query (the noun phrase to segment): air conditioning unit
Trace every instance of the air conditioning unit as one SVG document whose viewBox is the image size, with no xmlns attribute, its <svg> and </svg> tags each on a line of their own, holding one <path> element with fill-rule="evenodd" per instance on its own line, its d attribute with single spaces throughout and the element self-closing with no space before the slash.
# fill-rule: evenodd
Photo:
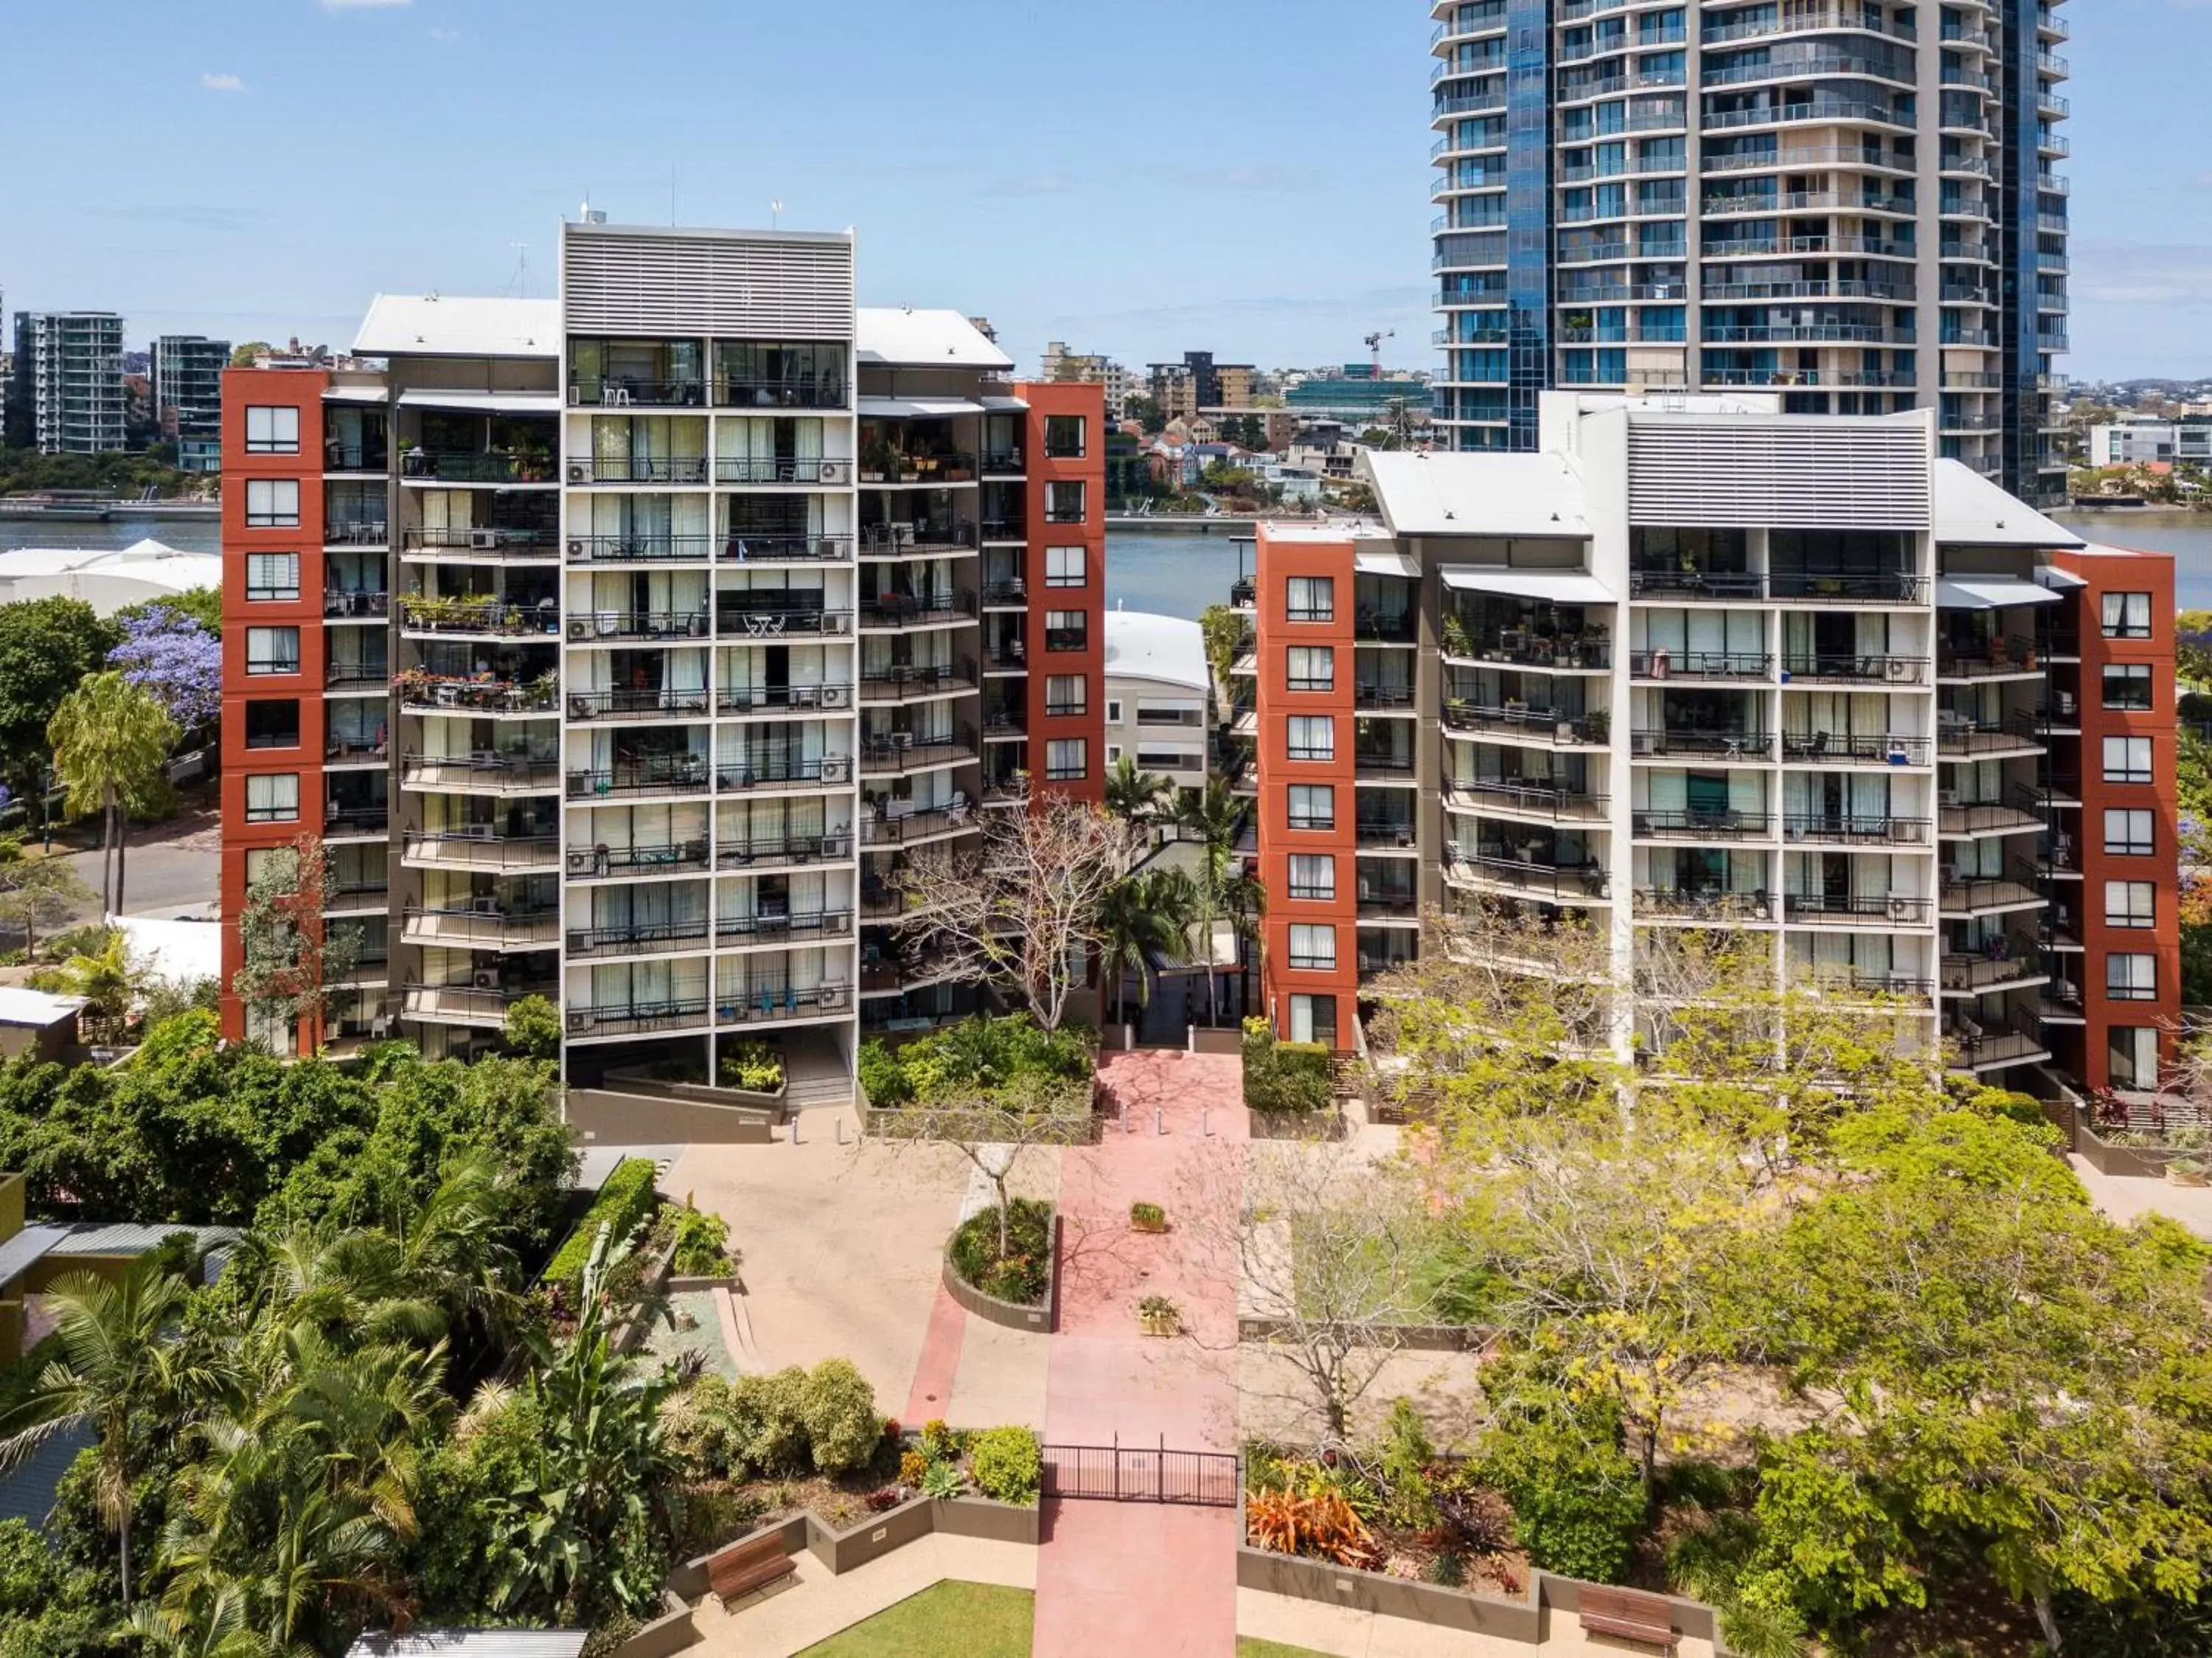
<svg viewBox="0 0 2212 1658">
<path fill-rule="evenodd" d="M 821 618 L 822 631 L 826 634 L 842 635 L 848 631 L 850 624 L 849 613 L 838 613 L 824 612 Z"/>
<path fill-rule="evenodd" d="M 1887 664 L 1887 678 L 1893 682 L 1909 682 L 1914 676 L 1915 664 L 1908 659 L 1891 658 Z"/>
<path fill-rule="evenodd" d="M 850 482 L 850 462 L 842 459 L 825 459 L 819 463 L 818 479 L 822 485 L 841 486 Z"/>
<path fill-rule="evenodd" d="M 590 1022 L 588 1011 L 582 1009 L 569 1009 L 567 1015 L 567 1029 L 573 1033 L 588 1031 Z"/>
<path fill-rule="evenodd" d="M 822 779 L 824 783 L 844 783 L 851 781 L 851 759 L 846 756 L 826 757 L 822 762 L 821 769 Z"/>
<path fill-rule="evenodd" d="M 471 976 L 472 987 L 477 990 L 488 991 L 498 990 L 498 972 L 496 969 L 481 968 L 473 971 Z"/>
<path fill-rule="evenodd" d="M 581 406 L 582 402 L 580 385 L 571 383 L 568 388 L 568 402 L 570 406 Z"/>
<path fill-rule="evenodd" d="M 587 695 L 571 695 L 569 705 L 571 718 L 574 720 L 588 720 L 593 717 L 595 710 L 592 698 Z"/>
<path fill-rule="evenodd" d="M 589 479 L 589 467 L 586 463 L 580 461 L 570 461 L 567 468 L 567 481 L 574 485 L 586 483 Z"/>
<path fill-rule="evenodd" d="M 848 688 L 843 686 L 824 686 L 819 688 L 820 705 L 824 708 L 842 708 L 848 705 L 849 692 Z"/>
<path fill-rule="evenodd" d="M 494 529 L 471 529 L 469 533 L 469 548 L 473 551 L 495 551 L 499 545 L 499 533 Z"/>
<path fill-rule="evenodd" d="M 572 640 L 583 640 L 590 637 L 590 623 L 586 618 L 570 618 L 568 624 L 568 637 Z"/>
<path fill-rule="evenodd" d="M 568 552 L 570 557 L 581 558 L 585 551 L 585 542 L 583 539 L 573 537 L 568 539 Z"/>
<path fill-rule="evenodd" d="M 1887 905 L 1888 918 L 1893 922 L 1910 922 L 1915 918 L 1915 900 L 1893 894 L 1888 898 Z"/>
<path fill-rule="evenodd" d="M 817 995 L 817 1005 L 823 1009 L 841 1009 L 845 1003 L 845 991 L 842 986 L 825 986 L 819 989 Z"/>
<path fill-rule="evenodd" d="M 818 846 L 819 855 L 826 858 L 841 858 L 850 855 L 850 844 L 847 836 L 842 833 L 821 838 Z"/>
</svg>

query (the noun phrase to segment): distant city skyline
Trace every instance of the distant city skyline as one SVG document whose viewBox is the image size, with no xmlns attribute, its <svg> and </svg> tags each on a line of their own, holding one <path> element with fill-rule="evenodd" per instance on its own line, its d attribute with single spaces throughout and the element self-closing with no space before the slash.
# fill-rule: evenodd
<svg viewBox="0 0 2212 1658">
<path fill-rule="evenodd" d="M 28 77 L 10 92 L 16 130 L 70 134 L 65 160 L 14 169 L 0 283 L 6 308 L 119 311 L 137 350 L 161 332 L 315 341 L 343 350 L 373 292 L 513 293 L 526 259 L 531 294 L 550 296 L 558 221 L 586 197 L 619 222 L 666 222 L 689 223 L 764 225 L 858 230 L 871 303 L 981 306 L 1025 370 L 1052 338 L 1137 367 L 1195 348 L 1271 368 L 1362 361 L 1364 334 L 1387 329 L 1386 366 L 1431 367 L 1421 45 L 1431 25 L 1419 0 L 1278 0 L 1258 25 L 1249 9 L 1127 0 L 1107 28 L 1087 9 L 968 0 L 947 20 L 876 1 L 740 14 L 697 0 L 656 7 L 653 28 L 609 30 L 604 14 L 567 0 L 269 0 L 223 13 L 124 0 L 88 11 L 42 8 L 10 19 L 0 46 L 24 62 L 50 52 L 133 64 L 129 91 L 90 121 L 69 77 Z M 2212 176 L 2183 125 L 2202 108 L 2196 70 L 2212 50 L 2212 9 L 2185 0 L 2096 0 L 2070 17 L 2074 346 L 2061 370 L 2081 379 L 2212 375 Z"/>
</svg>

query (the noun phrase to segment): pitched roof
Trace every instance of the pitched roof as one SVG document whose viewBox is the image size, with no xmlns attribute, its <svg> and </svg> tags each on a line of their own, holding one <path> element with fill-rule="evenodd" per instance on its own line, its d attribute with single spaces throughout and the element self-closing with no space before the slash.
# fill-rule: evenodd
<svg viewBox="0 0 2212 1658">
<path fill-rule="evenodd" d="M 1010 371 L 1014 361 L 959 312 L 949 309 L 915 309 L 909 308 L 860 308 L 856 311 L 857 356 L 860 363 L 890 366 L 925 367 L 934 366 Z"/>
<path fill-rule="evenodd" d="M 1934 466 L 1934 532 L 1938 545 L 1999 546 L 2045 549 L 2078 549 L 2084 545 L 2081 537 L 2052 521 L 1956 460 L 1938 458 Z"/>
<path fill-rule="evenodd" d="M 374 299 L 351 349 L 357 355 L 373 357 L 409 356 L 558 358 L 562 339 L 561 307 L 558 301 L 440 296 L 379 295 Z"/>
<path fill-rule="evenodd" d="M 1362 450 L 1359 456 L 1389 529 L 1397 535 L 1589 538 L 1581 482 L 1560 456 L 1552 454 L 1427 453 Z"/>
</svg>

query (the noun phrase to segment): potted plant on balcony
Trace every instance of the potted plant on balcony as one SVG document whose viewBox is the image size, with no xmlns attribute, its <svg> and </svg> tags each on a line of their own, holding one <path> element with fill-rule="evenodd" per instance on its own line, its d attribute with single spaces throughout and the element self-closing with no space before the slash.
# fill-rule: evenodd
<svg viewBox="0 0 2212 1658">
<path fill-rule="evenodd" d="M 1182 1326 L 1179 1306 L 1170 1297 L 1149 1294 L 1139 1300 L 1138 1308 L 1141 1332 L 1148 1338 L 1170 1338 L 1179 1333 Z"/>
<path fill-rule="evenodd" d="M 2191 1156 L 2175 1159 L 2166 1164 L 2166 1177 L 2170 1183 L 2179 1186 L 2193 1187 L 2205 1187 L 2212 1175 L 2212 1166 L 2202 1158 Z"/>
<path fill-rule="evenodd" d="M 1446 612 L 1443 620 L 1443 632 L 1446 655 L 1465 658 L 1474 655 L 1471 637 L 1463 619 L 1455 612 Z"/>
<path fill-rule="evenodd" d="M 872 436 L 864 442 L 861 448 L 860 477 L 862 483 L 882 483 L 886 481 L 891 461 L 890 451 L 888 443 L 879 436 Z"/>
</svg>

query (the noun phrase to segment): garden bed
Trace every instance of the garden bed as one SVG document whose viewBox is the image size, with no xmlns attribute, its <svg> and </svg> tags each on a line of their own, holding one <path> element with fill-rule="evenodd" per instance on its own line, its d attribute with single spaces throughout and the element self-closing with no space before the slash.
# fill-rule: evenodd
<svg viewBox="0 0 2212 1658">
<path fill-rule="evenodd" d="M 997 1210 L 994 1205 L 963 1222 L 948 1241 L 943 1263 L 943 1282 L 948 1293 L 970 1314 L 1005 1327 L 1048 1332 L 1055 1327 L 1059 1219 L 1051 1206 L 1036 1199 L 1014 1199 L 1008 1259 L 1003 1264 L 991 1259 L 996 1250 Z"/>
<path fill-rule="evenodd" d="M 613 1069 L 604 1073 L 604 1082 L 608 1090 L 649 1098 L 664 1099 L 764 1113 L 778 1125 L 785 1120 L 787 1101 L 787 1085 L 770 1091 L 751 1090 L 709 1082 L 696 1076 L 656 1076 L 647 1068 Z"/>
<path fill-rule="evenodd" d="M 862 1044 L 857 1065 L 858 1098 L 864 1133 L 882 1137 L 1072 1144 L 1094 1142 L 1098 1131 L 1096 1041 L 1088 1031 L 1067 1029 L 1047 1033 L 1024 1014 L 995 1018 L 973 1018 L 927 1033 L 895 1047 L 877 1038 Z"/>
</svg>

